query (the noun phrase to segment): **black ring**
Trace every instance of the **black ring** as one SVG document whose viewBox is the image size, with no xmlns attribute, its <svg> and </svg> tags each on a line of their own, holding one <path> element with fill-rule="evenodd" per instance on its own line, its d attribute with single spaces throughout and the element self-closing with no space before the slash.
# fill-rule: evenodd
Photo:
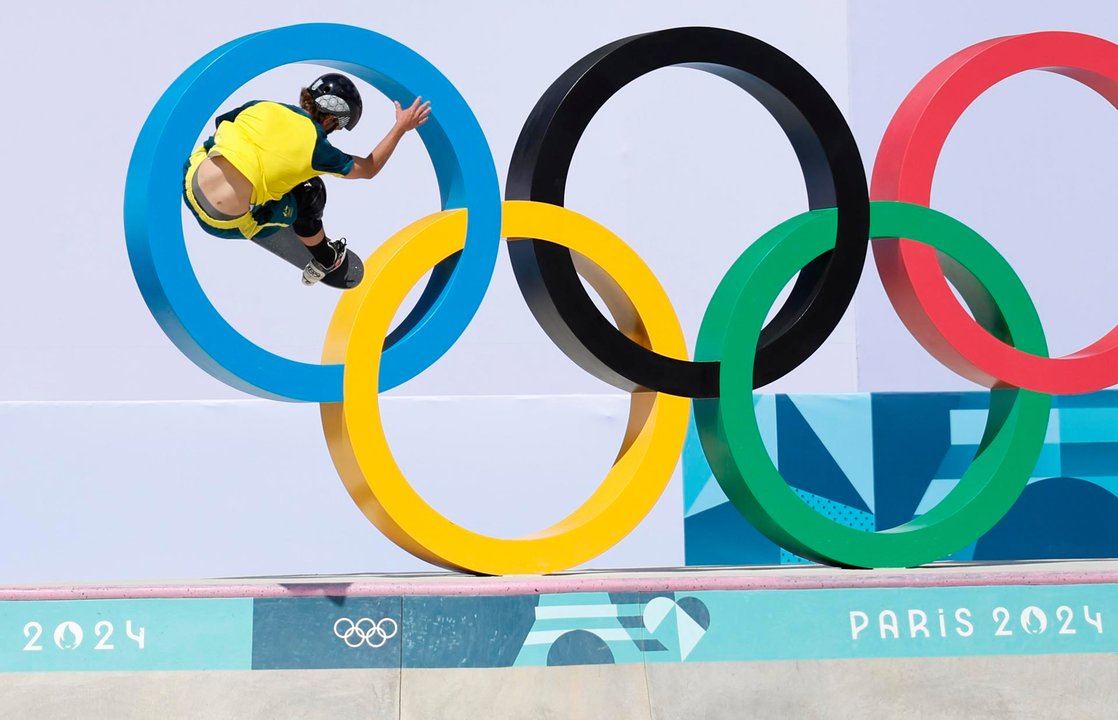
<svg viewBox="0 0 1118 720">
<path fill-rule="evenodd" d="M 591 119 L 610 97 L 634 79 L 661 67 L 690 66 L 724 78 L 751 94 L 773 115 L 792 143 L 804 174 L 811 209 L 838 207 L 836 248 L 804 267 L 783 307 L 764 329 L 758 346 L 754 383 L 757 388 L 784 376 L 816 351 L 831 334 L 851 302 L 863 268 L 868 245 L 869 207 L 866 174 L 852 132 L 832 98 L 809 72 L 783 52 L 753 37 L 717 28 L 675 28 L 625 38 L 595 50 L 564 72 L 541 97 L 524 125 L 512 155 L 505 198 L 563 205 L 568 172 L 577 144 Z M 519 287 L 538 322 L 564 353 L 589 372 L 612 385 L 628 391 L 650 389 L 684 397 L 718 397 L 719 363 L 676 360 L 648 350 L 622 334 L 601 314 L 580 282 L 569 249 L 539 240 L 519 240 L 508 245 Z"/>
</svg>

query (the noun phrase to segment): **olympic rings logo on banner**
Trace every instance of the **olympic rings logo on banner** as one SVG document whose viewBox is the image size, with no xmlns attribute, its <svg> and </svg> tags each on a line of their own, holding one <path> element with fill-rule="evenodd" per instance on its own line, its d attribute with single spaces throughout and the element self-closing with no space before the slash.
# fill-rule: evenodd
<svg viewBox="0 0 1118 720">
<path fill-rule="evenodd" d="M 1050 360 L 1037 312 L 1019 277 L 993 246 L 961 222 L 928 208 L 935 161 L 954 122 L 983 91 L 1008 76 L 1031 69 L 1051 70 L 1080 81 L 1118 106 L 1118 46 L 1099 38 L 1067 32 L 1043 32 L 986 41 L 957 53 L 932 70 L 907 96 L 887 128 L 869 186 L 852 133 L 834 101 L 813 76 L 786 54 L 754 38 L 720 28 L 677 28 L 628 37 L 594 51 L 560 75 L 531 111 L 514 150 L 502 204 L 486 139 L 464 100 L 444 76 L 411 50 L 376 33 L 344 25 L 302 25 L 249 35 L 217 49 L 194 64 L 162 95 L 142 129 L 129 168 L 124 207 L 129 255 L 144 298 L 167 334 L 193 361 L 219 379 L 259 396 L 319 402 L 328 446 L 343 483 L 369 520 L 401 547 L 439 566 L 492 574 L 560 571 L 595 557 L 627 535 L 656 503 L 679 459 L 692 400 L 701 443 L 721 487 L 741 514 L 782 547 L 824 563 L 862 567 L 912 566 L 936 560 L 963 548 L 994 526 L 1020 495 L 1041 451 L 1053 393 L 1090 392 L 1118 382 L 1118 327 L 1080 352 Z M 187 260 L 178 205 L 181 164 L 199 130 L 233 89 L 266 69 L 305 60 L 352 72 L 397 101 L 423 95 L 438 111 L 419 132 L 437 171 L 443 210 L 405 227 L 369 256 L 364 283 L 342 295 L 328 329 L 321 366 L 293 362 L 256 347 L 228 325 L 204 295 Z M 587 372 L 631 393 L 631 412 L 618 458 L 595 492 L 564 520 L 528 537 L 498 540 L 455 525 L 420 498 L 394 461 L 382 427 L 377 394 L 421 373 L 455 342 L 477 309 L 493 271 L 499 237 L 508 237 L 513 271 L 532 312 L 553 341 Z M 564 182 L 580 137 L 603 103 L 629 82 L 660 67 L 684 65 L 724 77 L 759 100 L 788 135 L 803 171 L 810 208 L 752 242 L 721 280 L 705 313 L 691 361 L 672 305 L 650 269 L 619 237 L 564 205 Z M 870 242 L 890 300 L 917 341 L 949 368 L 994 390 L 983 443 L 961 481 L 935 508 L 904 525 L 875 533 L 847 528 L 813 511 L 782 479 L 763 445 L 751 398 L 753 390 L 786 374 L 815 352 L 835 328 L 853 298 Z M 392 317 L 412 287 L 430 272 L 430 279 L 416 308 L 393 330 Z M 795 276 L 793 291 L 773 319 L 764 322 L 780 291 Z M 602 297 L 613 318 L 604 318 L 583 287 L 580 276 Z M 345 54 L 324 57 L 299 48 L 346 48 Z M 949 278 L 973 314 L 953 296 Z"/>
<path fill-rule="evenodd" d="M 361 618 L 356 621 L 346 617 L 341 617 L 334 623 L 333 630 L 335 636 L 344 641 L 348 647 L 356 649 L 364 645 L 374 649 L 382 647 L 398 633 L 398 624 L 393 618 L 386 618 L 376 621 L 369 618 Z"/>
</svg>

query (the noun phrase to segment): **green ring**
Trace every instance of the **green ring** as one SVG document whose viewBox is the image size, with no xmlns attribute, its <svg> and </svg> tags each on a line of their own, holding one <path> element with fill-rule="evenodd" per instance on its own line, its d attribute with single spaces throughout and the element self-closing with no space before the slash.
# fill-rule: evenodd
<svg viewBox="0 0 1118 720">
<path fill-rule="evenodd" d="M 768 538 L 792 552 L 826 564 L 856 567 L 908 567 L 938 560 L 969 545 L 994 526 L 1012 506 L 1027 483 L 1043 445 L 1051 404 L 1050 395 L 1015 389 L 994 390 L 983 441 L 976 457 L 956 487 L 934 509 L 900 526 L 875 533 L 848 528 L 817 513 L 794 492 L 775 467 L 763 443 L 752 401 L 755 350 L 765 318 L 782 289 L 802 267 L 833 247 L 836 229 L 835 209 L 808 212 L 780 224 L 749 247 L 721 281 L 703 319 L 696 348 L 696 360 L 721 360 L 720 399 L 694 400 L 695 417 L 703 447 L 718 482 L 738 511 Z M 1002 316 L 977 313 L 991 332 L 1000 333 L 1025 352 L 1047 356 L 1047 346 L 1038 314 L 1021 281 L 1006 260 L 978 234 L 955 219 L 924 207 L 898 202 L 872 202 L 870 237 L 903 237 L 929 244 L 966 268 L 987 291 Z"/>
</svg>

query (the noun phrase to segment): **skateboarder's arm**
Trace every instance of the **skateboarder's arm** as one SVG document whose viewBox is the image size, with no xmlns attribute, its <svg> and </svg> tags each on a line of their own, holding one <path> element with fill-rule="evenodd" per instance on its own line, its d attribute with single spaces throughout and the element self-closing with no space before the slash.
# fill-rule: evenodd
<svg viewBox="0 0 1118 720">
<path fill-rule="evenodd" d="M 406 133 L 427 121 L 430 111 L 430 102 L 421 103 L 421 98 L 417 97 L 410 107 L 404 108 L 396 101 L 396 123 L 367 157 L 353 156 L 353 169 L 343 177 L 347 179 L 370 179 L 380 172 L 396 148 L 399 142 Z"/>
</svg>

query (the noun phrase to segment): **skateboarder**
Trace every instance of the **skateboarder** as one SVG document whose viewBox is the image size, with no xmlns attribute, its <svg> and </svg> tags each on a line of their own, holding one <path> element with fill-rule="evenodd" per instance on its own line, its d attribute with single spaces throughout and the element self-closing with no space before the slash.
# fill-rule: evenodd
<svg viewBox="0 0 1118 720">
<path fill-rule="evenodd" d="M 418 98 L 406 109 L 396 102 L 396 122 L 368 156 L 350 156 L 331 145 L 326 136 L 338 128 L 353 129 L 361 117 L 363 105 L 358 90 L 347 76 L 329 72 L 301 90 L 299 107 L 267 101 L 253 101 L 216 118 L 216 132 L 194 151 L 184 166 L 184 199 L 205 232 L 218 237 L 248 239 L 267 236 L 289 225 L 310 252 L 312 258 L 303 271 L 303 284 L 312 285 L 342 266 L 346 258 L 345 238 L 333 240 L 326 236 L 321 222 L 327 194 L 320 174 L 330 174 L 348 179 L 370 179 L 383 168 L 403 135 L 427 121 L 431 106 Z"/>
</svg>

